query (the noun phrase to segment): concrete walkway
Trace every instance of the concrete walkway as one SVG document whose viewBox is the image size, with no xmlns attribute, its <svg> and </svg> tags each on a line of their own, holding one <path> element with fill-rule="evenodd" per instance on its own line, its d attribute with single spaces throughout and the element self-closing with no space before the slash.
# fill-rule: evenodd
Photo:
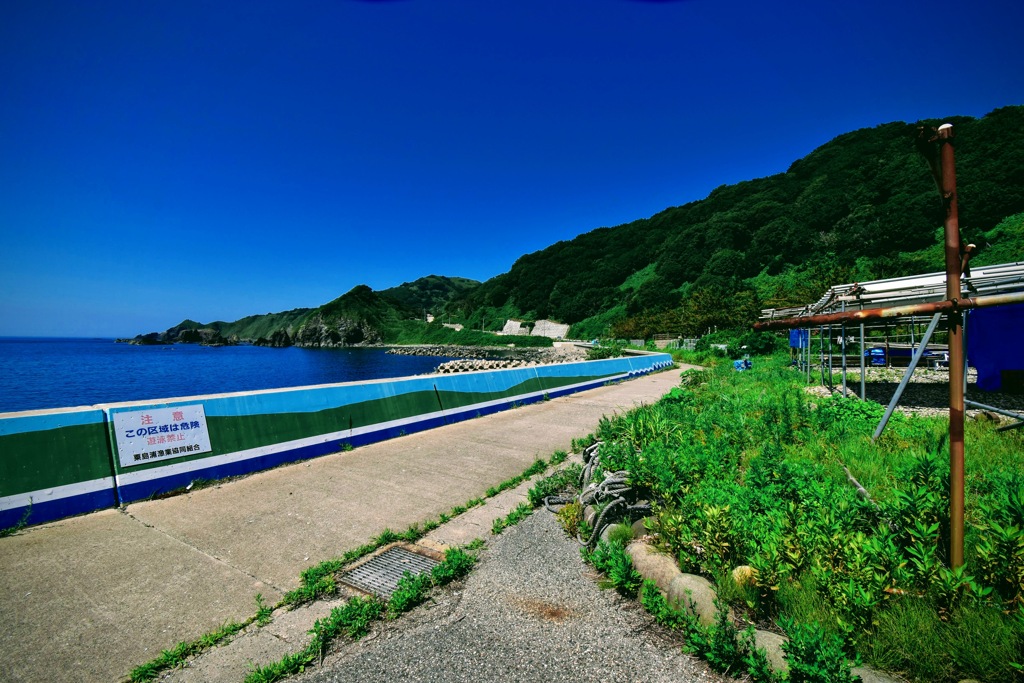
<svg viewBox="0 0 1024 683">
<path fill-rule="evenodd" d="M 166 500 L 145 502 L 32 528 L 0 541 L 0 670 L 8 681 L 116 681 L 164 649 L 255 613 L 255 594 L 261 593 L 269 605 L 298 585 L 301 570 L 363 544 L 386 528 L 401 530 L 484 494 L 486 489 L 520 473 L 538 457 L 547 458 L 554 450 L 569 450 L 572 439 L 593 432 L 601 417 L 657 400 L 678 383 L 679 369 L 666 372 L 280 468 Z"/>
</svg>

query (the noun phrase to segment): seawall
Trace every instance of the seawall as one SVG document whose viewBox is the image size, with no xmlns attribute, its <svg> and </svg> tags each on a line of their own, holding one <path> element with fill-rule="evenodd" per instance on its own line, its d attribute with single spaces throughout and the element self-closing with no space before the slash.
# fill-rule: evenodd
<svg viewBox="0 0 1024 683">
<path fill-rule="evenodd" d="M 446 375 L 433 375 L 353 383 L 101 405 L 66 409 L 0 414 L 0 529 L 25 521 L 34 524 L 141 500 L 179 489 L 198 479 L 211 480 L 249 473 L 467 419 L 641 375 L 672 365 L 669 354 L 651 353 L 611 359 Z"/>
</svg>

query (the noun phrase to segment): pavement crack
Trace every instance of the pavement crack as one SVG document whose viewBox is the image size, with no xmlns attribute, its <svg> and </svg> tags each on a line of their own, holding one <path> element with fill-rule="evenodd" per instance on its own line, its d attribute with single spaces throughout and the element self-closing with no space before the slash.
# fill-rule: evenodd
<svg viewBox="0 0 1024 683">
<path fill-rule="evenodd" d="M 246 569 L 218 556 L 206 551 L 185 539 L 174 535 L 155 525 L 145 522 L 134 515 L 126 508 L 120 508 L 120 512 L 143 527 L 153 530 L 167 538 L 176 542 L 226 567 L 231 569 L 271 588 L 283 595 L 289 590 L 278 586 L 271 581 L 253 574 Z"/>
</svg>

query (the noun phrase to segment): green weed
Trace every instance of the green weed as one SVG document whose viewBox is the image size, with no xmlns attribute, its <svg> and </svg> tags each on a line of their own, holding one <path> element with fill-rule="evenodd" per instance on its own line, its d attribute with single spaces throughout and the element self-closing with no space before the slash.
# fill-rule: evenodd
<svg viewBox="0 0 1024 683">
<path fill-rule="evenodd" d="M 431 577 L 429 573 L 414 575 L 406 571 L 388 601 L 388 617 L 394 618 L 422 603 L 433 585 Z"/>
<path fill-rule="evenodd" d="M 579 479 L 583 466 L 577 463 L 537 482 L 528 492 L 528 500 L 531 506 L 536 508 L 542 505 L 546 497 L 557 495 L 574 486 Z"/>
<path fill-rule="evenodd" d="M 189 657 L 206 648 L 214 646 L 242 630 L 249 622 L 243 623 L 229 622 L 213 632 L 207 634 L 193 641 L 184 641 L 169 650 L 163 650 L 158 657 L 133 669 L 129 675 L 130 680 L 135 683 L 154 680 L 160 673 L 166 670 L 182 666 Z"/>
<path fill-rule="evenodd" d="M 791 621 L 783 620 L 782 624 L 790 639 L 782 645 L 789 668 L 788 680 L 792 683 L 856 683 L 860 680 L 849 672 L 851 667 L 844 653 L 841 640 L 835 636 L 828 633 L 816 623 L 795 624 Z"/>
<path fill-rule="evenodd" d="M 260 626 L 263 626 L 270 623 L 273 610 L 273 608 L 265 604 L 262 594 L 257 593 L 255 599 L 257 607 L 255 618 L 256 623 Z"/>
<path fill-rule="evenodd" d="M 851 398 L 811 398 L 802 390 L 803 378 L 780 357 L 759 359 L 754 373 L 734 373 L 726 366 L 684 375 L 681 385 L 657 403 L 599 423 L 604 471 L 628 470 L 630 485 L 653 504 L 648 528 L 660 548 L 678 558 L 681 568 L 715 578 L 722 597 L 755 620 L 818 624 L 822 643 L 837 641 L 849 656 L 901 649 L 891 624 L 893 619 L 922 621 L 911 633 L 934 621 L 950 665 L 948 676 L 921 658 L 908 658 L 900 671 L 912 678 L 944 680 L 983 671 L 989 680 L 1005 680 L 1024 654 L 988 656 L 971 645 L 967 624 L 985 623 L 1011 646 L 1022 641 L 1013 616 L 1024 603 L 1024 476 L 1020 475 L 1019 453 L 1024 452 L 1024 436 L 970 420 L 966 426 L 968 456 L 966 564 L 955 571 L 949 566 L 948 467 L 943 419 L 895 416 L 877 444 L 870 437 L 884 408 Z M 740 564 L 752 567 L 752 583 L 739 588 L 727 576 Z M 845 468 L 867 488 L 869 500 L 850 485 Z"/>
<path fill-rule="evenodd" d="M 0 530 L 0 538 L 12 536 L 26 527 L 32 511 L 31 501 L 29 505 L 25 510 L 18 522 L 11 526 Z"/>
<path fill-rule="evenodd" d="M 606 576 L 608 586 L 614 588 L 621 594 L 627 597 L 636 597 L 643 583 L 643 578 L 636 570 L 630 557 L 622 543 L 615 541 L 599 541 L 592 552 L 585 547 L 581 549 L 582 557 Z"/>
<path fill-rule="evenodd" d="M 503 518 L 497 518 L 492 523 L 492 534 L 496 535 L 501 533 L 504 529 L 519 523 L 533 512 L 533 508 L 527 503 L 520 503 Z"/>
</svg>

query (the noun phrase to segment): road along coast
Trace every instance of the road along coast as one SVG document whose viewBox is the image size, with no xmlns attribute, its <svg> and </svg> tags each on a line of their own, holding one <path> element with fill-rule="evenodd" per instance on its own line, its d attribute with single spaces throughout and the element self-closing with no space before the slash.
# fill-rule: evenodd
<svg viewBox="0 0 1024 683">
<path fill-rule="evenodd" d="M 366 543 L 386 529 L 403 529 L 453 509 L 557 450 L 570 450 L 571 440 L 593 431 L 603 416 L 655 401 L 679 383 L 679 370 L 670 370 L 441 427 L 274 469 L 162 500 L 145 501 L 34 527 L 0 540 L 0 666 L 10 681 L 115 681 L 168 648 L 254 614 L 257 593 L 268 605 L 275 605 L 287 591 L 297 588 L 301 571 Z"/>
</svg>

